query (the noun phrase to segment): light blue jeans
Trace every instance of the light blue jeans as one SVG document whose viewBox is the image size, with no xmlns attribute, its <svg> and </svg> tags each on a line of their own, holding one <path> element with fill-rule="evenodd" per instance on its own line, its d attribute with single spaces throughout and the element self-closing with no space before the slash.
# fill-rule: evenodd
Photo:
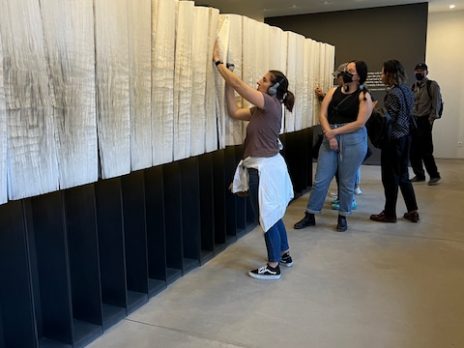
<svg viewBox="0 0 464 348">
<path fill-rule="evenodd" d="M 319 152 L 316 174 L 307 206 L 307 212 L 315 214 L 320 213 L 324 203 L 330 184 L 338 169 L 339 183 L 339 195 L 340 205 L 339 214 L 343 216 L 351 215 L 351 206 L 353 198 L 357 169 L 358 170 L 364 159 L 367 152 L 367 132 L 365 126 L 358 130 L 351 133 L 344 134 L 337 136 L 337 139 L 339 147 L 338 151 L 331 150 L 328 142 L 325 137 L 322 143 Z M 333 128 L 338 127 L 335 124 Z"/>
</svg>

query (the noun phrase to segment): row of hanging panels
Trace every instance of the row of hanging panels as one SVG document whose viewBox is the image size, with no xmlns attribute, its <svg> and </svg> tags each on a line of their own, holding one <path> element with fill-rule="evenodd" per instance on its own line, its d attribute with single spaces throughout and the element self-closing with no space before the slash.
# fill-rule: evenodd
<svg viewBox="0 0 464 348">
<path fill-rule="evenodd" d="M 283 132 L 293 132 L 317 123 L 318 103 L 312 91 L 317 84 L 326 89 L 331 86 L 335 47 L 238 15 L 220 15 L 217 9 L 194 6 L 193 1 L 161 0 L 85 0 L 79 1 L 53 0 L 2 0 L 0 6 L 0 203 L 41 194 L 123 175 L 133 171 L 198 155 L 243 142 L 246 124 L 228 118 L 224 97 L 224 84 L 211 61 L 213 43 L 218 37 L 226 59 L 236 65 L 235 73 L 253 86 L 268 69 L 282 70 L 289 77 L 290 87 L 297 97 L 293 113 L 285 112 Z M 245 107 L 250 106 L 238 97 L 236 102 Z"/>
</svg>

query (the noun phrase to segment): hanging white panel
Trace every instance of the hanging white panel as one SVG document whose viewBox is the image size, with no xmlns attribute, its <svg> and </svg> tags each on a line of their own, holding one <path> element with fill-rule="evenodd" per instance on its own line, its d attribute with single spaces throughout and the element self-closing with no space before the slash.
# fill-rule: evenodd
<svg viewBox="0 0 464 348">
<path fill-rule="evenodd" d="M 251 86 L 256 86 L 258 82 L 265 73 L 269 71 L 270 63 L 270 26 L 246 17 L 243 17 L 243 71 L 242 73 L 244 81 Z"/>
<path fill-rule="evenodd" d="M 152 133 L 153 165 L 157 165 L 172 162 L 173 158 L 174 112 L 173 106 L 174 104 L 174 77 L 175 43 L 176 17 L 177 0 L 152 0 L 152 111 Z"/>
<path fill-rule="evenodd" d="M 312 109 L 311 100 L 314 93 L 314 89 L 311 84 L 310 77 L 310 48 L 311 50 L 310 42 L 307 38 L 303 40 L 302 72 L 301 89 L 300 96 L 299 100 L 301 104 L 302 114 L 300 127 L 303 129 L 308 127 L 312 125 Z"/>
<path fill-rule="evenodd" d="M 7 111 L 8 157 L 8 190 L 10 199 L 18 199 L 53 191 L 58 190 L 58 169 L 56 148 L 54 140 L 56 133 L 52 104 L 54 96 L 49 88 L 50 84 L 45 55 L 43 27 L 38 0 L 1 0 L 0 5 L 0 32 L 2 37 L 4 60 L 3 64 Z"/>
<path fill-rule="evenodd" d="M 304 71 L 305 38 L 304 36 L 298 35 L 296 37 L 296 43 L 295 76 L 294 83 L 295 103 L 293 112 L 295 119 L 295 131 L 303 129 L 305 124 L 303 120 L 307 108 L 305 107 L 307 98 L 307 92 L 305 89 L 304 82 L 305 78 Z"/>
<path fill-rule="evenodd" d="M 243 53 L 242 51 L 243 63 L 242 78 L 249 86 L 257 86 L 257 83 L 261 78 L 269 69 L 269 64 L 270 60 L 269 53 L 269 30 L 264 30 L 270 27 L 269 26 L 246 17 L 243 17 Z M 243 107 L 247 108 L 253 106 L 243 99 Z M 245 122 L 244 127 L 246 128 L 247 124 Z"/>
<path fill-rule="evenodd" d="M 257 72 L 259 70 L 257 66 L 258 65 L 257 52 L 258 38 L 256 34 L 256 21 L 251 19 L 247 17 L 243 17 L 243 49 L 242 53 L 243 61 L 242 75 L 244 82 L 251 86 L 256 86 L 256 82 L 259 80 L 259 76 Z"/>
<path fill-rule="evenodd" d="M 270 25 L 261 22 L 254 21 L 256 40 L 255 54 L 256 56 L 256 73 L 257 79 L 255 80 L 255 84 L 266 73 L 270 70 L 270 56 L 271 50 L 270 43 L 271 45 L 270 30 Z M 272 45 L 274 50 L 276 48 Z"/>
<path fill-rule="evenodd" d="M 192 60 L 193 54 L 192 50 L 194 15 L 194 3 L 191 1 L 179 1 L 177 7 L 176 51 L 175 56 L 174 87 L 174 160 L 178 160 L 190 157 L 191 125 L 192 97 L 193 77 Z"/>
<path fill-rule="evenodd" d="M 218 133 L 216 113 L 217 92 L 216 89 L 216 68 L 212 62 L 211 57 L 207 64 L 206 98 L 205 102 L 206 122 L 205 128 L 206 132 L 205 143 L 205 149 L 207 153 L 218 149 Z M 217 37 L 218 28 L 219 12 L 217 9 L 209 8 L 209 32 L 208 36 L 209 42 L 209 46 L 208 50 L 212 56 L 213 47 Z"/>
<path fill-rule="evenodd" d="M 286 75 L 287 65 L 287 34 L 281 29 L 277 27 L 272 26 L 269 28 L 271 41 L 272 43 L 270 48 L 269 57 L 269 70 L 278 70 Z"/>
<path fill-rule="evenodd" d="M 130 108 L 129 85 L 128 32 L 128 17 L 127 12 L 128 8 L 126 0 L 95 0 L 96 37 L 97 111 L 97 119 L 101 173 L 102 178 L 108 178 L 120 176 L 130 172 Z"/>
<path fill-rule="evenodd" d="M 314 88 L 319 87 L 323 88 L 323 84 L 321 81 L 319 65 L 320 67 L 320 53 L 321 43 L 313 41 L 313 61 L 312 68 L 314 79 Z M 319 124 L 320 103 L 318 99 L 319 98 L 314 98 L 313 104 L 314 114 L 314 122 L 315 124 Z"/>
<path fill-rule="evenodd" d="M 326 45 L 326 67 L 325 76 L 326 80 L 325 82 L 329 89 L 333 84 L 333 75 L 335 59 L 335 46 L 327 44 Z"/>
<path fill-rule="evenodd" d="M 288 44 L 287 49 L 287 76 L 289 83 L 293 86 L 293 91 L 295 95 L 295 103 L 297 103 L 298 93 L 296 89 L 297 71 L 297 43 L 298 35 L 292 32 L 287 32 L 287 40 Z M 293 132 L 295 129 L 295 122 L 296 106 L 292 112 L 285 110 L 285 132 Z"/>
<path fill-rule="evenodd" d="M 59 182 L 62 189 L 98 181 L 98 156 L 96 118 L 95 73 L 94 13 L 92 0 L 86 0 L 70 2 L 65 0 L 41 0 L 41 9 L 50 74 L 55 94 L 55 117 L 58 130 L 56 140 L 57 144 L 59 168 Z"/>
<path fill-rule="evenodd" d="M 287 33 L 283 31 L 277 27 L 269 26 L 269 32 L 270 40 L 271 44 L 269 52 L 269 70 L 278 70 L 287 75 Z M 295 81 L 289 81 L 289 90 L 295 93 Z M 284 132 L 285 117 L 282 118 L 281 132 Z M 283 106 L 283 114 L 285 108 Z"/>
<path fill-rule="evenodd" d="M 4 86 L 3 61 L 3 51 L 2 38 L 0 34 L 0 204 L 6 203 L 8 198 L 7 191 L 7 135 L 7 124 L 6 109 L 5 90 Z"/>
<path fill-rule="evenodd" d="M 315 82 L 313 64 L 313 51 L 314 47 L 313 45 L 314 41 L 310 39 L 305 39 L 305 62 L 304 66 L 305 86 L 307 93 L 307 102 L 306 106 L 307 108 L 307 112 L 304 118 L 305 121 L 304 126 L 305 128 L 310 127 L 316 124 L 315 119 L 314 99 L 317 99 L 314 91 L 316 87 Z"/>
<path fill-rule="evenodd" d="M 151 17 L 152 13 L 151 4 L 151 0 L 140 0 L 136 1 L 128 1 L 129 58 L 130 66 L 130 109 L 131 131 L 131 170 L 137 170 L 147 168 L 152 166 L 153 161 L 152 146 L 152 126 L 151 103 L 151 87 L 152 79 L 151 62 L 152 28 Z"/>
<path fill-rule="evenodd" d="M 242 16 L 236 15 L 228 15 L 230 26 L 229 41 L 227 57 L 227 62 L 235 64 L 234 73 L 240 78 L 242 78 Z M 234 145 L 238 145 L 244 142 L 244 122 L 242 121 L 231 118 L 227 113 L 225 117 L 225 146 Z M 242 98 L 236 93 L 236 102 L 239 107 L 242 107 L 243 103 Z"/>
<path fill-rule="evenodd" d="M 191 132 L 190 155 L 194 156 L 205 153 L 205 135 L 206 117 L 206 92 L 207 68 L 211 63 L 212 51 L 210 50 L 209 37 L 209 9 L 205 7 L 194 7 L 193 37 L 192 73 L 193 84 L 192 93 Z"/>
<path fill-rule="evenodd" d="M 225 121 L 228 116 L 226 103 L 225 102 L 225 84 L 224 80 L 216 70 L 215 79 L 216 77 L 216 93 L 217 91 L 216 107 L 217 127 L 219 148 L 221 149 L 225 148 Z M 221 57 L 227 57 L 229 42 L 230 24 L 230 20 L 228 16 L 219 15 L 217 39 L 221 52 Z"/>
<path fill-rule="evenodd" d="M 320 43 L 319 46 L 320 47 L 319 52 L 319 77 L 320 85 L 323 91 L 327 91 L 328 87 L 326 79 L 326 47 L 324 43 Z"/>
</svg>

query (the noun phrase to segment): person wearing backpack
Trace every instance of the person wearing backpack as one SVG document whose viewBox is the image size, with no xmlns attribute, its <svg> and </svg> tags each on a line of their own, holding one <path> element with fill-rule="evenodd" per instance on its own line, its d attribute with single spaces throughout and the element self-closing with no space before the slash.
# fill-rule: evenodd
<svg viewBox="0 0 464 348">
<path fill-rule="evenodd" d="M 440 118 L 443 110 L 443 104 L 439 86 L 436 81 L 427 79 L 428 71 L 428 66 L 424 63 L 420 63 L 415 66 L 415 72 L 416 82 L 411 86 L 415 96 L 415 103 L 412 113 L 416 120 L 417 128 L 412 131 L 412 139 L 410 151 L 410 160 L 413 171 L 415 175 L 410 182 L 421 182 L 426 180 L 423 164 L 430 178 L 428 185 L 435 185 L 439 183 L 441 179 L 440 173 L 438 171 L 433 154 L 433 147 L 432 132 L 433 124 L 436 119 Z"/>
</svg>

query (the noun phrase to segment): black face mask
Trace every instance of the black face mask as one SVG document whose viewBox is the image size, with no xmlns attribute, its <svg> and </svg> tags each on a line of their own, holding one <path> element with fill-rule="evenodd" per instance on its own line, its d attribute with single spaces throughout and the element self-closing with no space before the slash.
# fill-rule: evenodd
<svg viewBox="0 0 464 348">
<path fill-rule="evenodd" d="M 424 79 L 424 75 L 420 73 L 416 73 L 415 76 L 418 81 L 422 81 Z"/>
<path fill-rule="evenodd" d="M 353 82 L 353 74 L 350 73 L 346 71 L 345 70 L 342 74 L 343 82 L 345 83 L 349 83 Z"/>
</svg>

